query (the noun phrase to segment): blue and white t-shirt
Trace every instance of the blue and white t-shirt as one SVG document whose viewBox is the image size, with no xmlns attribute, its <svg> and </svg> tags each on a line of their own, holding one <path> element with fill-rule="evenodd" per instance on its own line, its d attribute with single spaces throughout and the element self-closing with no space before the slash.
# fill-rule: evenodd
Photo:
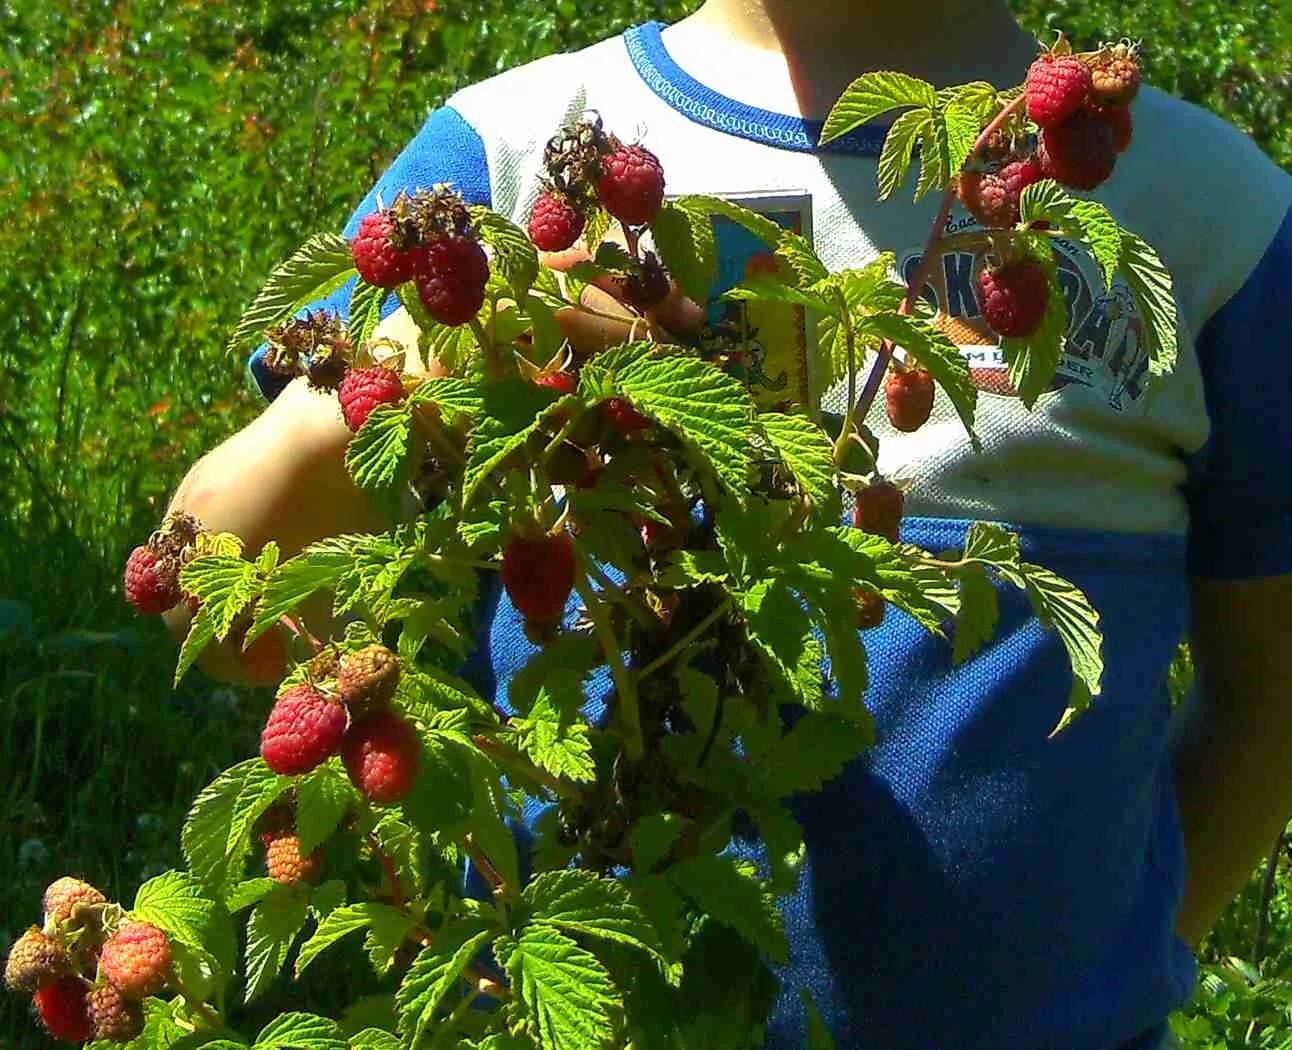
<svg viewBox="0 0 1292 1050">
<path fill-rule="evenodd" d="M 1135 307 L 1122 286 L 1105 291 L 1083 253 L 1068 252 L 1060 269 L 1072 325 L 1057 382 L 1029 413 L 1011 392 L 1001 356 L 980 318 L 973 254 L 945 256 L 926 290 L 973 367 L 985 455 L 975 455 L 949 403 L 940 397 L 931 422 L 915 434 L 896 433 L 877 412 L 882 472 L 909 488 L 903 538 L 935 551 L 959 546 L 971 520 L 1002 521 L 1021 533 L 1026 556 L 1082 586 L 1102 615 L 1106 688 L 1091 712 L 1054 741 L 1047 737 L 1066 704 L 1069 681 L 1065 652 L 1014 591 L 1004 592 L 997 638 L 965 666 L 952 668 L 950 647 L 895 612 L 867 636 L 880 743 L 819 794 L 796 805 L 811 855 L 797 893 L 783 902 L 793 953 L 767 1044 L 782 1049 L 805 1043 L 798 988 L 810 987 L 841 1048 L 1109 1050 L 1153 1028 L 1191 995 L 1195 960 L 1171 928 L 1186 869 L 1167 748 L 1166 668 L 1186 628 L 1189 577 L 1250 578 L 1292 572 L 1292 181 L 1236 130 L 1199 109 L 1147 88 L 1133 106 L 1137 140 L 1096 198 L 1157 249 L 1176 279 L 1181 356 L 1174 374 L 1150 387 Z M 890 248 L 904 270 L 916 266 L 937 201 L 876 203 L 876 163 L 884 132 L 868 127 L 818 149 L 819 125 L 734 102 L 705 87 L 671 60 L 660 26 L 647 25 L 575 54 L 550 57 L 461 91 L 433 115 L 357 210 L 346 232 L 383 197 L 444 181 L 522 224 L 538 190 L 543 146 L 564 122 L 593 109 L 623 137 L 639 134 L 664 163 L 670 193 L 728 195 L 806 234 L 831 269 L 862 266 Z M 769 396 L 837 397 L 810 372 L 806 327 L 789 355 L 758 362 Z M 487 656 L 499 692 L 532 652 L 504 595 L 492 615 Z M 752 247 L 730 230 L 723 237 L 722 283 L 738 282 Z M 268 397 L 280 382 L 253 358 L 252 368 Z M 329 304 L 344 311 L 348 288 Z"/>
</svg>

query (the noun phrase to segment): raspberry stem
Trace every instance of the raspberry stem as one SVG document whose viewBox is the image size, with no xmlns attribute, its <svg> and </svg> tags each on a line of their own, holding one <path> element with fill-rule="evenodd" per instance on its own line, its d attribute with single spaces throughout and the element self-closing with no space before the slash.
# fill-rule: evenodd
<svg viewBox="0 0 1292 1050">
<path fill-rule="evenodd" d="M 178 968 L 173 968 L 168 977 L 168 983 L 177 990 L 188 1006 L 211 1028 L 217 1030 L 228 1030 L 223 1018 L 200 997 L 195 994 L 186 984 L 179 975 Z"/>
<path fill-rule="evenodd" d="M 392 860 L 382 847 L 375 833 L 370 833 L 367 837 L 369 847 L 382 868 L 390 887 L 393 907 L 402 908 L 404 903 L 402 887 L 397 870 Z"/>
<path fill-rule="evenodd" d="M 644 744 L 640 720 L 638 697 L 634 680 L 627 670 L 618 640 L 603 603 L 589 586 L 586 568 L 589 562 L 586 556 L 576 543 L 575 552 L 584 571 L 576 582 L 575 588 L 583 602 L 591 619 L 611 670 L 617 693 L 617 717 L 624 735 L 624 751 L 632 762 L 640 761 L 644 753 Z"/>
<path fill-rule="evenodd" d="M 475 745 L 502 765 L 521 776 L 545 786 L 559 797 L 576 802 L 582 801 L 583 795 L 575 785 L 540 768 L 519 751 L 484 734 L 478 734 L 473 737 Z"/>
<path fill-rule="evenodd" d="M 721 603 L 708 615 L 664 653 L 648 664 L 638 674 L 636 679 L 639 683 L 674 660 L 688 647 L 701 636 L 724 615 L 730 610 L 732 602 L 729 598 Z"/>
<path fill-rule="evenodd" d="M 477 843 L 473 834 L 469 833 L 465 836 L 464 843 L 467 854 L 485 879 L 490 885 L 496 895 L 506 897 L 511 892 L 504 879 L 493 863 Z"/>
<path fill-rule="evenodd" d="M 907 316 L 913 310 L 920 291 L 942 253 L 943 234 L 956 197 L 956 185 L 954 181 L 946 189 L 940 209 L 931 229 L 921 261 L 908 283 L 906 295 L 898 312 Z M 881 344 L 875 361 L 862 392 L 849 417 L 849 424 L 865 419 L 874 401 L 893 356 L 895 344 L 886 340 Z M 964 164 L 970 164 L 979 158 L 992 136 L 1014 115 L 1026 106 L 1025 91 L 1009 104 L 983 129 L 966 159 Z"/>
</svg>

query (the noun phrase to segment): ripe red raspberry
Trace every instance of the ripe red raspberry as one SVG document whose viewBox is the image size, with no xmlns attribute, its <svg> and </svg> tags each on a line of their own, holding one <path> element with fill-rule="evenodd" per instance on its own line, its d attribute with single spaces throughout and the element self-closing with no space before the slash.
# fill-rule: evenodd
<svg viewBox="0 0 1292 1050">
<path fill-rule="evenodd" d="M 536 247 L 543 251 L 556 252 L 563 251 L 573 246 L 582 234 L 585 226 L 585 217 L 564 197 L 549 190 L 539 194 L 532 210 L 528 228 L 530 238 Z"/>
<path fill-rule="evenodd" d="M 179 602 L 180 596 L 178 564 L 172 559 L 159 554 L 145 546 L 139 546 L 134 549 L 128 560 L 124 576 L 124 591 L 126 599 L 139 613 L 147 615 L 158 615 L 170 609 Z"/>
<path fill-rule="evenodd" d="M 904 492 L 890 481 L 880 480 L 857 490 L 852 520 L 855 527 L 865 532 L 881 536 L 894 543 L 899 542 L 900 525 L 904 508 Z"/>
<path fill-rule="evenodd" d="M 514 537 L 504 549 L 501 570 L 502 581 L 514 606 L 525 619 L 545 623 L 556 622 L 561 619 L 575 580 L 576 568 L 573 544 L 568 534 L 562 532 L 555 536 Z"/>
<path fill-rule="evenodd" d="M 117 932 L 104 943 L 100 960 L 100 968 L 103 974 L 117 989 L 124 998 L 135 1002 L 160 990 L 166 982 L 171 968 L 171 948 L 165 933 L 157 927 L 148 923 L 131 921 L 123 924 Z"/>
<path fill-rule="evenodd" d="M 577 376 L 572 373 L 563 371 L 542 372 L 534 378 L 534 382 L 538 385 L 554 391 L 559 394 L 564 395 L 572 394 L 576 392 L 578 384 Z"/>
<path fill-rule="evenodd" d="M 262 733 L 260 745 L 261 755 L 272 770 L 282 775 L 295 775 L 310 772 L 337 751 L 346 728 L 347 720 L 345 708 L 308 685 L 298 685 L 285 692 L 275 703 Z"/>
<path fill-rule="evenodd" d="M 626 398 L 612 398 L 604 402 L 603 411 L 612 428 L 623 436 L 629 436 L 637 432 L 648 429 L 653 425 L 651 420 L 637 411 Z"/>
<path fill-rule="evenodd" d="M 664 176 L 661 164 L 655 155 L 640 145 L 621 145 L 601 160 L 601 175 L 597 183 L 598 196 L 608 212 L 626 225 L 639 226 L 651 222 L 661 208 L 664 194 Z"/>
<path fill-rule="evenodd" d="M 322 867 L 322 859 L 318 850 L 306 858 L 301 855 L 299 837 L 293 833 L 273 838 L 268 844 L 266 850 L 266 865 L 268 876 L 278 882 L 287 885 L 303 882 L 312 883 L 317 879 Z"/>
<path fill-rule="evenodd" d="M 418 254 L 415 250 L 397 248 L 393 240 L 395 226 L 388 211 L 375 211 L 364 217 L 351 247 L 355 265 L 365 283 L 382 288 L 393 288 L 409 280 Z"/>
<path fill-rule="evenodd" d="M 1133 138 L 1133 124 L 1130 108 L 1125 106 L 1111 106 L 1102 108 L 1092 107 L 1090 112 L 1108 126 L 1111 130 L 1116 151 L 1120 154 L 1126 151 L 1129 147 Z"/>
<path fill-rule="evenodd" d="M 382 804 L 397 802 L 411 791 L 419 767 L 421 746 L 417 733 L 410 724 L 390 711 L 374 713 L 354 724 L 346 734 L 342 744 L 341 757 L 352 783 L 370 800 Z"/>
<path fill-rule="evenodd" d="M 89 991 L 86 1002 L 87 1011 L 93 1030 L 94 1038 L 120 1043 L 127 1043 L 137 1038 L 143 1032 L 145 1021 L 142 1005 L 128 1001 L 112 983 L 104 981 L 97 984 Z"/>
<path fill-rule="evenodd" d="M 1129 105 L 1137 95 L 1142 79 L 1140 64 L 1133 48 L 1124 44 L 1102 51 L 1092 64 L 1092 100 L 1102 106 L 1123 107 Z"/>
<path fill-rule="evenodd" d="M 96 905 L 106 903 L 106 898 L 102 892 L 85 882 L 72 876 L 64 876 L 56 880 L 47 887 L 43 899 L 43 909 L 47 923 L 61 924 L 72 917 L 73 911 L 78 905 Z"/>
<path fill-rule="evenodd" d="M 1026 88 L 1028 116 L 1039 126 L 1046 128 L 1061 124 L 1081 110 L 1088 100 L 1092 87 L 1092 79 L 1089 67 L 1077 57 L 1046 54 L 1034 62 L 1028 72 Z"/>
<path fill-rule="evenodd" d="M 396 404 L 404 398 L 404 390 L 400 374 L 392 369 L 380 366 L 350 370 L 342 381 L 338 389 L 338 395 L 342 412 L 348 427 L 356 433 L 361 428 L 374 408 L 383 404 Z"/>
<path fill-rule="evenodd" d="M 963 171 L 959 177 L 958 192 L 963 205 L 983 226 L 991 228 L 1007 228 L 1016 225 L 1020 218 L 1020 201 L 1023 190 L 1043 178 L 1040 163 L 1033 154 L 1006 164 L 996 172 Z"/>
<path fill-rule="evenodd" d="M 63 947 L 45 934 L 37 927 L 33 926 L 20 936 L 11 947 L 5 965 L 5 983 L 12 990 L 32 994 L 41 986 L 72 970 L 71 960 Z"/>
<path fill-rule="evenodd" d="M 859 630 L 866 630 L 875 628 L 881 625 L 885 617 L 886 601 L 883 596 L 864 588 L 857 588 L 854 593 L 857 604 L 857 626 Z"/>
<path fill-rule="evenodd" d="M 1110 123 L 1082 110 L 1062 125 L 1045 129 L 1042 134 L 1038 154 L 1044 175 L 1073 188 L 1086 191 L 1095 189 L 1111 175 L 1116 164 L 1117 152 L 1114 130 Z"/>
<path fill-rule="evenodd" d="M 423 307 L 439 323 L 451 326 L 461 325 L 475 318 L 484 302 L 489 273 L 489 264 L 486 254 L 475 239 L 467 236 L 451 235 L 430 243 L 418 256 L 413 275 Z"/>
<path fill-rule="evenodd" d="M 1032 334 L 1040 327 L 1046 312 L 1049 294 L 1047 278 L 1043 270 L 1033 262 L 1024 260 L 995 268 L 984 268 L 979 277 L 979 295 L 982 314 L 993 331 L 1004 337 L 1025 338 Z"/>
<path fill-rule="evenodd" d="M 84 1042 L 92 1038 L 93 1030 L 88 1012 L 87 999 L 88 987 L 80 977 L 66 976 L 42 986 L 34 994 L 34 1003 L 41 1021 L 50 1035 L 57 1039 L 69 1042 Z"/>
<path fill-rule="evenodd" d="M 341 699 L 353 716 L 360 717 L 387 704 L 393 696 L 398 685 L 401 671 L 397 656 L 384 645 L 373 643 L 360 650 L 346 654 L 341 660 L 337 674 L 337 686 Z"/>
<path fill-rule="evenodd" d="M 886 384 L 886 404 L 888 417 L 893 427 L 901 432 L 915 432 L 928 420 L 931 413 L 934 397 L 934 383 L 931 373 L 923 369 L 913 368 L 907 371 L 889 373 Z"/>
</svg>

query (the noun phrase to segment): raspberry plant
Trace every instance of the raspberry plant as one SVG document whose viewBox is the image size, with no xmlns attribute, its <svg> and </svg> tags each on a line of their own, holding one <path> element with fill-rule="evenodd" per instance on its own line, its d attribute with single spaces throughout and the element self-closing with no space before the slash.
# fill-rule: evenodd
<svg viewBox="0 0 1292 1050">
<path fill-rule="evenodd" d="M 127 593 L 144 613 L 184 600 L 194 612 L 176 678 L 215 640 L 235 639 L 247 652 L 284 627 L 296 646 L 258 756 L 225 771 L 197 798 L 181 837 L 188 868 L 146 882 L 129 911 L 73 879 L 52 886 L 44 929 L 26 934 L 10 959 L 9 984 L 34 998 L 51 1034 L 160 1047 L 473 1047 L 496 1050 L 755 1044 L 777 991 L 773 967 L 789 952 L 774 900 L 795 887 L 805 846 L 785 799 L 818 789 L 872 742 L 865 638 L 892 606 L 947 640 L 960 664 L 993 635 L 999 585 L 1019 587 L 1068 650 L 1074 679 L 1061 730 L 1101 692 L 1099 616 L 1076 587 L 1022 558 L 1018 537 L 989 522 L 971 528 L 963 552 L 927 552 L 898 539 L 903 493 L 876 472 L 877 442 L 865 422 L 882 385 L 894 427 L 918 430 L 934 396 L 949 398 L 974 444 L 975 392 L 964 357 L 920 306 L 917 293 L 942 252 L 985 243 L 995 258 L 983 286 L 999 300 L 1011 381 L 1029 407 L 1051 386 L 1068 323 L 1052 243 L 1083 242 L 1110 283 L 1120 274 L 1141 311 L 1153 375 L 1173 367 L 1176 323 L 1170 280 L 1153 250 L 1097 204 L 1070 196 L 1053 175 L 1110 172 L 1131 125 L 1109 105 L 1139 82 L 1131 48 L 1072 56 L 1061 41 L 1019 90 L 976 83 L 941 91 L 901 73 L 869 73 L 852 85 L 826 121 L 825 140 L 898 110 L 878 164 L 881 200 L 902 186 L 919 143 L 917 198 L 940 189 L 944 201 L 919 268 L 906 286 L 893 281 L 893 256 L 830 274 L 803 237 L 717 197 L 664 198 L 664 172 L 655 155 L 585 119 L 561 131 L 546 150 L 548 182 L 525 231 L 441 186 L 403 194 L 363 225 L 355 244 L 319 234 L 277 269 L 236 328 L 232 351 L 268 338 L 270 366 L 334 398 L 355 433 L 345 460 L 357 484 L 396 509 L 416 497 L 418 512 L 389 533 L 328 538 L 283 562 L 274 543 L 247 559 L 238 540 L 175 514 L 131 557 Z M 739 224 L 763 241 L 778 263 L 725 294 L 727 299 L 798 304 L 819 317 L 819 372 L 847 388 L 847 411 L 833 419 L 808 406 L 758 407 L 742 377 L 743 346 L 714 336 L 661 340 L 642 322 L 622 345 L 578 358 L 562 343 L 557 312 L 583 309 L 588 284 L 614 288 L 640 314 L 675 284 L 700 303 L 716 279 L 715 215 Z M 327 1016 L 288 1012 L 254 1033 L 239 1029 L 238 1009 L 280 980 L 309 980 L 316 960 L 361 933 L 369 965 L 367 995 Z M 498 615 L 521 617 L 533 650 L 497 697 L 472 679 L 479 607 L 506 592 Z M 389 293 L 408 310 L 420 331 L 416 348 L 374 336 Z M 542 265 L 530 236 L 554 248 L 583 238 L 591 257 L 561 276 Z M 301 309 L 350 278 L 357 278 L 349 322 Z M 316 637 L 297 608 L 319 591 L 333 595 L 334 636 Z M 757 864 L 728 849 L 737 812 L 756 824 L 763 847 Z M 946 236 L 947 218 L 959 195 L 985 228 Z M 811 1045 L 831 1045 L 809 998 Z M 448 374 L 408 367 L 420 355 Z M 247 870 L 259 848 L 268 874 Z"/>
</svg>

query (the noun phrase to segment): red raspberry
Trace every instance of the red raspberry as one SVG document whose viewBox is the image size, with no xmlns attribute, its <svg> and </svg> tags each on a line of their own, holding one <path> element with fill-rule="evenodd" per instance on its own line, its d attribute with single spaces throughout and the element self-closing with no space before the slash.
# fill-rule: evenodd
<svg viewBox="0 0 1292 1050">
<path fill-rule="evenodd" d="M 979 277 L 979 295 L 982 314 L 993 331 L 1004 337 L 1025 338 L 1033 334 L 1040 326 L 1044 318 L 1048 304 L 1049 293 L 1046 275 L 1038 265 L 1029 261 L 1019 261 L 993 269 L 984 267 Z"/>
<path fill-rule="evenodd" d="M 934 383 L 931 373 L 925 370 L 913 368 L 905 372 L 894 372 L 889 375 L 886 384 L 886 401 L 888 417 L 894 428 L 903 432 L 915 432 L 928 420 L 931 413 L 934 397 Z"/>
<path fill-rule="evenodd" d="M 993 228 L 1006 228 L 1015 226 L 1020 220 L 1020 201 L 1023 190 L 1043 178 L 1040 163 L 1033 154 L 1006 164 L 996 172 L 982 172 L 967 170 L 960 174 L 958 188 L 959 197 L 965 207 L 983 226 Z"/>
<path fill-rule="evenodd" d="M 370 800 L 383 804 L 399 801 L 411 790 L 419 767 L 421 746 L 419 737 L 411 725 L 393 713 L 387 711 L 373 714 L 353 725 L 346 734 L 342 744 L 341 757 L 353 784 Z"/>
<path fill-rule="evenodd" d="M 1095 103 L 1105 106 L 1122 107 L 1129 105 L 1135 98 L 1141 85 L 1142 75 L 1138 58 L 1133 48 L 1125 44 L 1103 50 L 1092 65 L 1092 98 Z"/>
<path fill-rule="evenodd" d="M 34 993 L 34 1003 L 41 1021 L 50 1035 L 57 1039 L 69 1042 L 85 1042 L 91 1038 L 93 1030 L 88 1011 L 87 999 L 88 989 L 84 981 L 78 977 L 66 976 L 42 986 Z"/>
<path fill-rule="evenodd" d="M 664 194 L 664 176 L 660 162 L 654 154 L 640 145 L 621 145 L 601 160 L 602 173 L 597 183 L 597 194 L 608 212 L 627 226 L 639 226 L 651 222 L 661 208 Z"/>
<path fill-rule="evenodd" d="M 397 656 L 384 645 L 373 643 L 358 651 L 346 654 L 341 660 L 337 674 L 337 687 L 342 701 L 354 716 L 360 716 L 385 706 L 392 698 L 399 683 L 401 671 Z"/>
<path fill-rule="evenodd" d="M 549 190 L 539 194 L 532 210 L 528 228 L 529 237 L 538 249 L 551 252 L 563 251 L 573 246 L 582 234 L 585 226 L 585 217 L 564 197 Z"/>
<path fill-rule="evenodd" d="M 147 615 L 158 615 L 170 609 L 179 602 L 180 596 L 178 565 L 174 560 L 159 554 L 144 545 L 134 549 L 128 560 L 124 576 L 124 591 L 126 599 L 139 613 Z"/>
<path fill-rule="evenodd" d="M 13 943 L 6 961 L 4 978 L 6 985 L 13 990 L 31 994 L 41 986 L 72 970 L 71 961 L 63 947 L 36 927 L 32 926 Z"/>
<path fill-rule="evenodd" d="M 1082 110 L 1061 126 L 1047 128 L 1043 131 L 1038 153 L 1044 175 L 1073 188 L 1087 191 L 1095 189 L 1111 175 L 1116 164 L 1117 152 L 1114 129 L 1110 123 Z"/>
<path fill-rule="evenodd" d="M 1130 108 L 1126 106 L 1111 106 L 1101 108 L 1091 107 L 1091 113 L 1104 123 L 1108 125 L 1111 130 L 1116 151 L 1120 154 L 1126 151 L 1129 147 L 1133 138 L 1133 124 Z"/>
<path fill-rule="evenodd" d="M 100 968 L 103 974 L 117 989 L 124 998 L 135 1002 L 160 990 L 167 980 L 172 962 L 170 945 L 165 932 L 147 922 L 125 922 L 117 932 L 104 943 L 100 960 Z"/>
<path fill-rule="evenodd" d="M 388 211 L 377 211 L 365 216 L 351 245 L 355 266 L 365 283 L 382 288 L 394 288 L 410 279 L 417 255 L 416 251 L 396 247 L 393 238 L 395 227 Z"/>
<path fill-rule="evenodd" d="M 545 623 L 556 622 L 561 619 L 575 580 L 576 568 L 573 544 L 568 534 L 562 532 L 555 536 L 514 537 L 503 551 L 501 578 L 514 606 L 525 619 Z"/>
<path fill-rule="evenodd" d="M 291 885 L 303 882 L 312 883 L 317 879 L 322 867 L 322 858 L 318 850 L 306 858 L 301 855 L 299 837 L 294 834 L 277 836 L 268 843 L 266 851 L 266 865 L 268 876 L 278 882 L 287 885 Z"/>
<path fill-rule="evenodd" d="M 475 318 L 484 302 L 489 273 L 489 264 L 485 252 L 474 238 L 454 235 L 442 238 L 429 245 L 418 256 L 413 275 L 423 307 L 439 323 L 450 326 L 462 325 Z"/>
<path fill-rule="evenodd" d="M 260 745 L 261 755 L 272 770 L 282 775 L 295 775 L 310 772 L 330 756 L 336 754 L 347 725 L 346 708 L 307 685 L 298 685 L 288 690 L 275 703 L 262 733 Z"/>
<path fill-rule="evenodd" d="M 576 392 L 578 384 L 578 379 L 573 373 L 562 371 L 555 371 L 541 373 L 535 377 L 534 382 L 538 385 L 554 391 L 562 395 L 568 395 Z"/>
<path fill-rule="evenodd" d="M 82 880 L 69 876 L 64 876 L 56 880 L 47 887 L 43 899 L 43 909 L 47 923 L 59 924 L 65 922 L 72 917 L 74 909 L 79 905 L 96 905 L 106 903 L 106 898 L 102 892 Z"/>
<path fill-rule="evenodd" d="M 899 542 L 900 524 L 904 508 L 904 492 L 890 481 L 881 480 L 857 490 L 855 507 L 853 513 L 853 525 L 862 531 L 881 536 L 894 543 Z"/>
<path fill-rule="evenodd" d="M 145 1021 L 142 1005 L 126 1000 L 117 988 L 109 982 L 100 982 L 89 991 L 86 1002 L 87 1011 L 95 1038 L 120 1043 L 131 1042 L 143 1032 Z"/>
<path fill-rule="evenodd" d="M 859 630 L 866 630 L 875 628 L 881 625 L 885 616 L 886 602 L 883 596 L 864 588 L 856 588 L 855 597 L 857 604 L 857 626 Z"/>
<path fill-rule="evenodd" d="M 338 395 L 343 415 L 349 429 L 358 432 L 374 408 L 383 404 L 395 404 L 403 400 L 404 392 L 401 376 L 396 370 L 380 366 L 361 369 L 353 369 L 348 372 L 338 388 Z"/>
<path fill-rule="evenodd" d="M 1037 125 L 1046 128 L 1061 124 L 1081 110 L 1089 98 L 1092 87 L 1092 79 L 1089 67 L 1077 57 L 1046 54 L 1033 63 L 1028 72 L 1026 90 L 1028 115 Z"/>
<path fill-rule="evenodd" d="M 604 402 L 603 411 L 612 428 L 622 435 L 627 436 L 650 428 L 653 424 L 651 420 L 637 411 L 626 398 L 612 398 Z"/>
</svg>

